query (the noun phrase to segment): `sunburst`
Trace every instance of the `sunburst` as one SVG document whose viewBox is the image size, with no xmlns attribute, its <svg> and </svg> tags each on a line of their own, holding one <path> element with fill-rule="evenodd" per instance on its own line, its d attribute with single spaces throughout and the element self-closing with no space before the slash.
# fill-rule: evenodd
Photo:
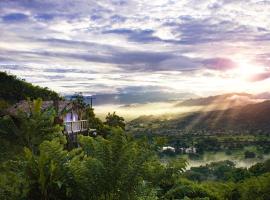
<svg viewBox="0 0 270 200">
<path fill-rule="evenodd" d="M 257 74 L 262 73 L 264 72 L 264 68 L 256 63 L 254 63 L 243 59 L 236 62 L 238 63 L 238 67 L 237 67 L 231 72 L 234 74 L 235 78 L 245 80 L 250 80 L 253 76 Z"/>
</svg>

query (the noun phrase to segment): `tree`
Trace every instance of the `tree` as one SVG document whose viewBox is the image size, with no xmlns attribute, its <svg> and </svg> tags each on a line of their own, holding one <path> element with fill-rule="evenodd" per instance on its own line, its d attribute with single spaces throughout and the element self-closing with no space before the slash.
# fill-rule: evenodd
<svg viewBox="0 0 270 200">
<path fill-rule="evenodd" d="M 71 98 L 71 99 L 76 105 L 80 107 L 80 109 L 84 109 L 88 106 L 87 105 L 84 100 L 84 95 L 83 97 L 82 93 L 75 93 Z"/>
<path fill-rule="evenodd" d="M 244 181 L 239 187 L 239 190 L 241 198 L 239 199 L 244 200 L 269 200 L 270 198 L 270 173 L 266 173 L 258 177 L 253 177 Z"/>
<path fill-rule="evenodd" d="M 183 180 L 180 180 L 174 185 L 172 189 L 171 189 L 164 195 L 164 199 L 201 199 L 216 200 L 220 199 L 221 200 L 216 194 L 200 185 L 190 181 L 182 179 Z"/>
<path fill-rule="evenodd" d="M 199 153 L 203 153 L 205 151 L 216 151 L 220 149 L 220 145 L 218 140 L 217 138 L 205 137 L 207 138 L 202 138 L 198 140 L 197 144 L 195 144 L 195 146 L 198 150 Z"/>
<path fill-rule="evenodd" d="M 8 102 L 2 99 L 0 99 L 0 116 L 5 114 L 4 113 L 4 112 L 10 105 Z"/>
<path fill-rule="evenodd" d="M 157 159 L 151 149 L 147 147 L 146 143 L 141 143 L 126 135 L 121 128 L 113 128 L 111 133 L 106 139 L 99 136 L 94 138 L 89 136 L 80 136 L 79 141 L 81 147 L 69 151 L 64 149 L 65 140 L 61 138 L 56 138 L 50 141 L 45 141 L 40 144 L 37 153 L 33 153 L 29 148 L 24 148 L 24 155 L 18 160 L 11 161 L 0 176 L 0 195 L 4 200 L 9 196 L 13 196 L 13 199 L 26 199 L 33 200 L 37 199 L 46 200 L 69 200 L 73 199 L 102 200 L 132 200 L 139 199 L 152 200 L 157 199 L 157 191 L 153 184 L 160 182 L 159 176 L 156 182 L 152 182 L 159 173 L 165 169 Z M 16 178 L 13 183 L 9 182 L 7 177 Z M 171 172 L 178 173 L 178 170 L 174 170 L 170 167 Z M 17 192 L 15 188 L 19 189 Z"/>
<path fill-rule="evenodd" d="M 266 161 L 262 163 L 258 163 L 254 165 L 249 168 L 249 172 L 254 176 L 258 176 L 268 172 L 270 172 L 270 159 L 266 160 Z"/>
<path fill-rule="evenodd" d="M 225 161 L 213 162 L 204 166 L 194 167 L 193 167 L 189 170 L 187 170 L 184 174 L 184 176 L 190 180 L 197 181 L 201 182 L 210 180 L 223 181 L 229 181 L 238 182 L 250 177 L 250 172 L 245 168 L 236 168 L 234 163 L 230 161 L 226 160 Z"/>
<path fill-rule="evenodd" d="M 158 150 L 162 149 L 162 147 L 168 144 L 168 139 L 165 137 L 153 137 L 153 144 L 155 149 Z"/>
<path fill-rule="evenodd" d="M 64 148 L 65 141 L 60 138 L 56 138 L 51 141 L 44 141 L 41 145 L 40 143 L 38 154 L 34 154 L 29 148 L 24 148 L 24 154 L 19 160 L 15 160 L 11 162 L 7 163 L 8 168 L 3 176 L 6 174 L 11 177 L 16 176 L 16 182 L 12 183 L 6 182 L 6 186 L 0 188 L 8 195 L 11 190 L 6 190 L 11 187 L 10 184 L 12 184 L 14 188 L 18 188 L 19 189 L 16 193 L 18 197 L 13 199 L 25 199 L 34 200 L 39 199 L 43 200 L 58 199 L 71 199 L 72 193 L 72 187 L 75 183 L 71 173 L 70 174 L 69 168 L 72 161 L 77 154 L 75 150 L 68 153 Z"/>
<path fill-rule="evenodd" d="M 79 175 L 86 178 L 83 179 L 79 178 L 77 180 L 83 186 L 81 189 L 81 193 L 85 195 L 92 196 L 93 199 L 135 199 L 139 189 L 142 185 L 142 181 L 144 180 L 146 170 L 145 166 L 152 157 L 152 152 L 148 150 L 131 138 L 126 136 L 121 128 L 113 128 L 111 134 L 105 139 L 101 137 L 92 138 L 88 136 L 80 136 L 80 144 L 86 155 L 86 159 L 83 165 L 87 165 L 84 175 Z"/>
<path fill-rule="evenodd" d="M 38 145 L 42 143 L 45 140 L 50 140 L 61 135 L 62 135 L 62 128 L 58 125 L 54 125 L 55 111 L 52 109 L 42 110 L 41 108 L 42 102 L 41 98 L 33 101 L 29 101 L 29 111 L 18 111 L 17 117 L 13 118 L 9 116 L 5 116 L 0 119 L 0 137 L 9 141 L 17 145 L 25 146 L 29 148 L 36 153 Z"/>
<path fill-rule="evenodd" d="M 109 113 L 108 114 L 106 117 L 106 119 L 105 124 L 110 126 L 113 127 L 119 127 L 124 130 L 125 130 L 125 122 L 124 118 L 117 115 L 116 114 L 114 111 L 113 114 Z"/>
<path fill-rule="evenodd" d="M 256 154 L 254 152 L 250 151 L 249 152 L 248 150 L 244 152 L 245 159 L 246 158 L 255 158 L 256 156 Z"/>
<path fill-rule="evenodd" d="M 34 99 L 41 98 L 44 100 L 52 100 L 61 99 L 61 98 L 56 92 L 52 91 L 47 88 L 43 88 L 38 86 L 35 86 L 30 83 L 28 83 L 21 79 L 15 76 L 7 74 L 6 72 L 0 72 L 0 81 L 1 85 L 0 96 L 0 100 L 5 100 L 7 103 L 11 104 L 16 103 L 22 100 L 27 100 L 25 99 L 30 98 L 32 100 Z"/>
<path fill-rule="evenodd" d="M 92 129 L 96 129 L 98 133 L 104 134 L 103 133 L 105 132 L 104 128 L 105 129 L 103 122 L 98 118 L 96 116 L 94 112 L 94 109 L 89 107 L 90 106 L 88 106 L 85 111 L 85 116 L 88 122 L 89 127 Z"/>
</svg>

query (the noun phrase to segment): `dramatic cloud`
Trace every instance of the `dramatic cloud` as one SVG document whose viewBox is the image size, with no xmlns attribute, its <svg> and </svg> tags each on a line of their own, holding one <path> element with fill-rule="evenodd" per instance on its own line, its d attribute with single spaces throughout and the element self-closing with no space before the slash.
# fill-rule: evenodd
<svg viewBox="0 0 270 200">
<path fill-rule="evenodd" d="M 20 13 L 12 13 L 7 15 L 6 15 L 2 17 L 2 19 L 3 21 L 8 23 L 9 21 L 9 23 L 14 22 L 14 23 L 23 21 L 28 19 L 28 16 L 24 14 Z"/>
<path fill-rule="evenodd" d="M 253 75 L 250 79 L 250 81 L 255 81 L 253 82 L 259 81 L 266 80 L 264 79 L 269 79 L 270 77 L 270 72 L 265 72 L 267 73 L 261 73 Z"/>
<path fill-rule="evenodd" d="M 164 87 L 168 93 L 193 93 L 201 95 L 232 91 L 255 92 L 263 92 L 270 89 L 269 69 L 270 65 L 270 1 L 236 0 L 180 0 L 159 0 L 155 1 L 141 0 L 103 0 L 99 1 L 89 0 L 48 0 L 44 1 L 14 0 L 1 0 L 0 5 L 0 70 L 13 73 L 27 80 L 42 86 L 46 86 L 65 94 L 69 94 L 80 91 L 86 94 L 122 94 L 134 89 L 142 93 L 146 91 L 150 94 L 149 87 L 154 93 Z"/>
<path fill-rule="evenodd" d="M 234 68 L 238 66 L 232 61 L 232 60 L 224 58 L 213 58 L 211 59 L 207 59 L 203 61 L 203 64 L 210 69 L 218 70 L 223 71 L 229 70 Z"/>
</svg>

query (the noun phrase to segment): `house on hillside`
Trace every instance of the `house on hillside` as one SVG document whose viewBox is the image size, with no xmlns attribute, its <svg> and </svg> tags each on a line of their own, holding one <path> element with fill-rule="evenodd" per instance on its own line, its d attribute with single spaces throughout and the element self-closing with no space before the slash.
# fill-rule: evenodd
<svg viewBox="0 0 270 200">
<path fill-rule="evenodd" d="M 59 101 L 43 101 L 41 107 L 42 111 L 53 107 L 57 114 L 57 116 L 55 119 L 55 123 L 60 124 L 64 126 L 64 133 L 69 137 L 73 138 L 73 136 L 78 134 L 79 133 L 87 132 L 89 128 L 88 125 L 87 120 L 83 119 L 85 112 L 85 110 L 81 108 L 81 106 L 76 104 L 75 102 L 66 100 L 63 100 Z M 21 101 L 8 109 L 7 108 L 7 112 L 9 115 L 16 116 L 19 110 L 20 111 L 31 113 L 31 102 L 24 100 L 25 101 Z"/>
</svg>

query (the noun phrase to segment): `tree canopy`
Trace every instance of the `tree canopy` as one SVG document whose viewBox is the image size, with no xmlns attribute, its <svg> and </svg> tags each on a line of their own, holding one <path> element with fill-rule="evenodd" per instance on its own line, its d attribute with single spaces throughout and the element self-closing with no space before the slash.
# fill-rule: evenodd
<svg viewBox="0 0 270 200">
<path fill-rule="evenodd" d="M 125 132 L 124 119 L 114 113 L 107 116 L 105 124 L 96 117 L 93 109 L 86 106 L 88 122 L 101 131 L 106 130 L 106 135 L 100 134 L 94 137 L 87 135 L 79 135 L 77 148 L 66 148 L 67 140 L 61 133 L 61 127 L 53 122 L 56 113 L 53 109 L 41 110 L 42 99 L 29 101 L 30 113 L 20 112 L 16 119 L 9 116 L 0 117 L 0 146 L 1 150 L 0 169 L 0 199 L 9 200 L 105 200 L 171 200 L 175 199 L 214 200 L 270 200 L 270 175 L 269 160 L 264 163 L 258 163 L 249 169 L 236 167 L 232 161 L 223 161 L 187 169 L 187 161 L 179 157 L 175 157 L 163 161 L 159 156 L 158 151 L 166 142 L 166 138 L 162 137 L 150 140 L 146 138 L 136 138 Z"/>
<path fill-rule="evenodd" d="M 105 124 L 110 126 L 113 127 L 119 127 L 123 129 L 124 131 L 125 127 L 125 121 L 123 117 L 119 116 L 114 112 L 111 114 L 112 113 L 108 113 L 108 116 L 107 114 Z"/>
<path fill-rule="evenodd" d="M 16 103 L 22 100 L 26 100 L 27 98 L 34 99 L 41 98 L 44 100 L 52 100 L 59 99 L 60 97 L 56 92 L 52 91 L 47 88 L 43 88 L 38 86 L 34 86 L 34 85 L 23 80 L 13 75 L 10 75 L 5 72 L 0 72 L 0 81 L 1 85 L 0 96 L 0 100 L 4 101 L 10 104 Z"/>
</svg>

